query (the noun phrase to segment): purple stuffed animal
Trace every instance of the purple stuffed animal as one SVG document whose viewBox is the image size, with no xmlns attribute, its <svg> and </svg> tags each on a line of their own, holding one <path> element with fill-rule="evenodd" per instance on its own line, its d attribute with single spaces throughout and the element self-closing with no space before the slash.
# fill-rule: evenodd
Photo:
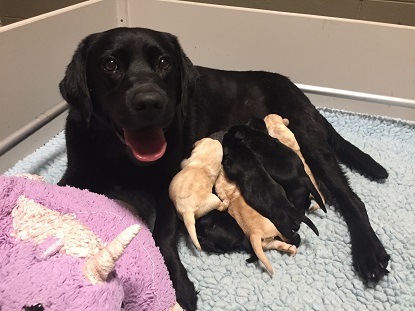
<svg viewBox="0 0 415 311">
<path fill-rule="evenodd" d="M 80 310 L 84 311 L 127 310 L 133 311 L 146 310 L 152 311 L 181 310 L 175 299 L 175 293 L 163 260 L 146 225 L 127 208 L 124 204 L 87 191 L 69 187 L 59 187 L 42 182 L 29 175 L 22 177 L 12 177 L 0 176 L 0 311 Z"/>
</svg>

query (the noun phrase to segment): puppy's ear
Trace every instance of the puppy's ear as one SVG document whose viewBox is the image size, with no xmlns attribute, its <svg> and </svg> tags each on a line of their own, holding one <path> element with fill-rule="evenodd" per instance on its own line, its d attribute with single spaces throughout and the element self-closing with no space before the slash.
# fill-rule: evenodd
<svg viewBox="0 0 415 311">
<path fill-rule="evenodd" d="M 166 33 L 172 43 L 175 50 L 178 61 L 180 66 L 181 74 L 181 100 L 180 107 L 183 120 L 186 118 L 190 97 L 193 95 L 199 75 L 196 69 L 193 64 L 184 52 L 176 37 L 170 34 Z"/>
<path fill-rule="evenodd" d="M 90 48 L 95 39 L 96 35 L 90 35 L 80 42 L 69 64 L 66 69 L 65 76 L 59 84 L 60 93 L 67 103 L 78 111 L 80 116 L 86 120 L 88 125 L 92 114 L 92 104 L 87 79 L 87 61 Z"/>
<path fill-rule="evenodd" d="M 245 133 L 244 133 L 241 131 L 237 131 L 236 133 L 235 131 L 234 139 L 238 141 L 243 141 L 245 138 Z"/>
<path fill-rule="evenodd" d="M 250 119 L 247 124 L 251 127 L 257 130 L 259 130 L 263 132 L 268 133 L 266 126 L 266 124 L 264 120 L 256 117 L 254 117 Z"/>
</svg>

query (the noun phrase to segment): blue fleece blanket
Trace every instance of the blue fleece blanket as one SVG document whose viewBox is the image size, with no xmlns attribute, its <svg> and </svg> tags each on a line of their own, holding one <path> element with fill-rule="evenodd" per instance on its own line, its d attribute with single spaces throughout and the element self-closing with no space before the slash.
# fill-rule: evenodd
<svg viewBox="0 0 415 311">
<path fill-rule="evenodd" d="M 188 241 L 182 240 L 179 248 L 181 257 L 199 292 L 199 310 L 260 310 L 264 311 L 279 310 L 400 310 L 415 310 L 415 123 L 382 117 L 377 117 L 321 108 L 322 113 L 344 137 L 368 153 L 389 171 L 389 178 L 383 183 L 372 182 L 357 173 L 344 168 L 354 190 L 365 202 L 373 228 L 391 256 L 388 275 L 375 286 L 365 286 L 352 268 L 350 239 L 347 228 L 340 214 L 330 206 L 326 215 L 320 210 L 309 216 L 319 229 L 320 237 L 315 236 L 305 225 L 299 230 L 303 238 L 296 257 L 291 257 L 276 251 L 268 251 L 267 255 L 276 272 L 272 278 L 259 264 L 246 264 L 247 254 L 238 253 L 221 255 L 213 255 L 197 251 Z M 5 174 L 9 175 L 24 172 L 43 175 L 49 183 L 56 183 L 63 174 L 66 164 L 66 152 L 63 132 L 32 154 L 20 161 Z"/>
</svg>

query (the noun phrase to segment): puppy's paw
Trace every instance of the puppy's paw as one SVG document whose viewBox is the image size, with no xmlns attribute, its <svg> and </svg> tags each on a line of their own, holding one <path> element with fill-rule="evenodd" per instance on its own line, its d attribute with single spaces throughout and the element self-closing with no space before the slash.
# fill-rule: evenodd
<svg viewBox="0 0 415 311">
<path fill-rule="evenodd" d="M 353 263 L 354 267 L 359 274 L 365 282 L 377 282 L 384 276 L 390 272 L 387 269 L 388 264 L 390 257 L 387 253 L 384 247 L 375 234 L 371 237 L 367 237 L 365 238 L 361 237 L 352 242 L 352 247 Z"/>
<path fill-rule="evenodd" d="M 221 207 L 219 210 L 221 211 L 225 211 L 229 206 L 230 202 L 228 199 L 224 199 L 226 200 L 223 200 Z"/>
<path fill-rule="evenodd" d="M 315 212 L 316 211 L 320 208 L 318 204 L 317 203 L 313 203 L 315 204 L 312 204 L 308 211 L 311 213 Z"/>
<path fill-rule="evenodd" d="M 289 243 L 297 247 L 299 246 L 301 242 L 301 238 L 299 234 L 297 233 L 293 233 L 293 234 L 289 239 Z"/>
</svg>

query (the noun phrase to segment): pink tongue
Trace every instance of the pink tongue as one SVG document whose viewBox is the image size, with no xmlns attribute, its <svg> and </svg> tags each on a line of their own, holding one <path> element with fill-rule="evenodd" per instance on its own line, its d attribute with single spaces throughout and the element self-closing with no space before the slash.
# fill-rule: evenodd
<svg viewBox="0 0 415 311">
<path fill-rule="evenodd" d="M 134 157 L 138 160 L 144 162 L 149 162 L 156 161 L 164 155 L 166 149 L 167 143 L 164 136 L 163 130 L 160 128 L 147 128 L 145 129 L 137 130 L 133 130 L 123 129 L 124 133 L 124 137 L 127 144 L 132 150 Z"/>
</svg>

